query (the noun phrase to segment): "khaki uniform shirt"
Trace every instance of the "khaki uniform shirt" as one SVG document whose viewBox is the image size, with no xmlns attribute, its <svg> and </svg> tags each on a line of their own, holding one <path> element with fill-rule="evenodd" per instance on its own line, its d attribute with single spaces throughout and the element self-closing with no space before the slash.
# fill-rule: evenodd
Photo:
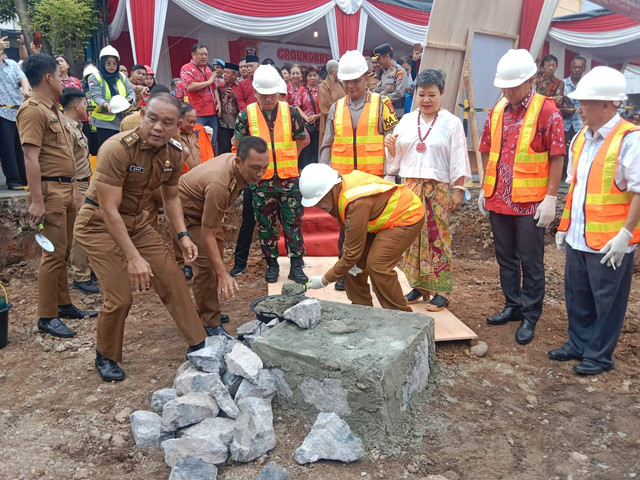
<svg viewBox="0 0 640 480">
<path fill-rule="evenodd" d="M 136 111 L 128 115 L 121 121 L 120 128 L 120 132 L 122 132 L 135 129 L 141 125 L 142 121 L 142 117 L 140 111 Z"/>
<path fill-rule="evenodd" d="M 164 184 L 171 186 L 177 185 L 183 165 L 181 143 L 172 138 L 166 146 L 158 148 L 153 147 L 140 137 L 137 130 L 119 133 L 105 141 L 100 149 L 95 173 L 86 195 L 92 201 L 97 202 L 96 181 L 122 188 L 122 199 L 118 210 L 122 213 L 129 214 L 137 214 L 152 206 L 151 198 L 154 191 Z"/>
<path fill-rule="evenodd" d="M 194 132 L 187 134 L 180 132 L 180 141 L 184 147 L 188 147 L 189 153 L 189 157 L 186 161 L 190 168 L 193 168 L 201 163 L 201 150 L 199 145 L 198 140 Z M 204 129 L 201 133 L 205 134 Z"/>
<path fill-rule="evenodd" d="M 374 91 L 388 96 L 392 102 L 397 114 L 398 118 L 401 118 L 404 113 L 404 106 L 405 92 L 408 82 L 408 76 L 403 68 L 394 61 L 392 66 L 384 70 L 381 76 L 380 82 Z"/>
<path fill-rule="evenodd" d="M 63 114 L 59 109 L 57 103 L 39 96 L 33 92 L 31 97 L 20 106 L 17 117 L 17 125 L 22 145 L 29 144 L 42 148 L 38 159 L 42 177 L 54 177 L 59 176 L 74 177 L 76 173 L 75 157 L 72 148 L 72 141 L 69 133 L 65 126 L 66 123 Z"/>
<path fill-rule="evenodd" d="M 180 177 L 179 184 L 179 189 L 185 217 L 196 222 L 211 228 L 218 229 L 222 228 L 223 219 L 232 202 L 238 197 L 243 188 L 248 185 L 239 173 L 234 160 L 236 156 L 234 153 L 225 153 L 212 160 L 199 165 Z"/>
<path fill-rule="evenodd" d="M 88 141 L 82 130 L 82 122 L 77 121 L 65 115 L 63 115 L 66 122 L 66 127 L 71 137 L 73 143 L 72 144 L 76 165 L 76 179 L 79 180 L 88 179 L 92 174 L 89 156 L 89 150 Z"/>
</svg>

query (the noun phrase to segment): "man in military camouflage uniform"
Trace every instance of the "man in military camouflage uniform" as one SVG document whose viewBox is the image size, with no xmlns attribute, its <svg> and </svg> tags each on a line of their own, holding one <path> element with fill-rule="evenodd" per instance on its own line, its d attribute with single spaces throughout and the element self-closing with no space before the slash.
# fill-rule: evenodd
<svg viewBox="0 0 640 480">
<path fill-rule="evenodd" d="M 386 43 L 376 47 L 373 51 L 374 54 L 371 60 L 376 60 L 381 69 L 381 75 L 379 84 L 375 87 L 374 92 L 386 95 L 391 100 L 398 118 L 401 118 L 404 113 L 404 106 L 405 92 L 407 85 L 408 77 L 403 67 L 399 65 L 393 58 L 393 49 L 390 44 Z"/>
</svg>

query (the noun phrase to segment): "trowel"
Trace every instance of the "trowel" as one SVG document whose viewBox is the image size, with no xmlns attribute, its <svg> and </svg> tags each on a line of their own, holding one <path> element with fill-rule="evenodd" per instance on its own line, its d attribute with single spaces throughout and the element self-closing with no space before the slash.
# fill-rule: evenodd
<svg viewBox="0 0 640 480">
<path fill-rule="evenodd" d="M 40 233 L 35 234 L 35 240 L 42 249 L 50 253 L 54 251 L 54 246 L 50 240 Z M 43 223 L 38 224 L 38 231 L 41 232 L 44 228 Z"/>
</svg>

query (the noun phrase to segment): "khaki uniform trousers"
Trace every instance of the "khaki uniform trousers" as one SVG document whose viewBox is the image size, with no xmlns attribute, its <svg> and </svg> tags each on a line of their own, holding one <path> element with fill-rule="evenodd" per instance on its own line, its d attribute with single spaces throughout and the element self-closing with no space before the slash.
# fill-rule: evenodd
<svg viewBox="0 0 640 480">
<path fill-rule="evenodd" d="M 187 229 L 191 235 L 191 239 L 198 249 L 198 256 L 193 265 L 194 274 L 191 285 L 198 311 L 202 319 L 202 323 L 207 327 L 215 327 L 221 324 L 220 319 L 220 304 L 217 290 L 218 284 L 217 276 L 207 255 L 203 238 L 200 224 L 189 224 L 187 218 Z M 221 257 L 224 257 L 224 242 L 222 230 L 221 229 L 216 232 L 216 241 Z"/>
<path fill-rule="evenodd" d="M 71 264 L 73 275 L 73 279 L 77 282 L 85 282 L 91 280 L 91 271 L 87 256 L 75 240 L 74 240 L 71 247 L 69 260 Z M 89 186 L 89 182 L 77 182 L 79 192 L 83 201 L 87 190 Z"/>
<path fill-rule="evenodd" d="M 67 267 L 73 235 L 73 227 L 76 214 L 72 183 L 42 181 L 42 192 L 44 199 L 46 216 L 43 222 L 44 228 L 42 234 L 48 238 L 54 246 L 54 251 L 50 253 L 43 250 L 38 272 L 38 314 L 40 318 L 53 318 L 58 316 L 58 306 L 71 303 L 67 274 Z M 27 204 L 31 206 L 31 195 L 27 192 Z"/>
<path fill-rule="evenodd" d="M 404 252 L 411 244 L 420 231 L 424 222 L 424 218 L 414 225 L 391 228 L 368 234 L 364 251 L 356 265 L 364 271 L 355 277 L 347 273 L 344 277 L 344 282 L 347 295 L 352 304 L 373 306 L 372 298 L 367 278 L 370 277 L 372 286 L 378 300 L 383 308 L 411 312 L 412 310 L 407 304 L 394 269 L 398 264 Z"/>
<path fill-rule="evenodd" d="M 133 299 L 125 258 L 108 231 L 98 208 L 85 204 L 79 212 L 75 227 L 75 239 L 88 254 L 90 264 L 100 283 L 104 297 L 104 302 L 97 319 L 97 350 L 102 356 L 117 362 L 121 362 L 125 320 L 132 305 Z M 193 346 L 205 340 L 206 334 L 190 296 L 182 271 L 178 268 L 161 236 L 149 223 L 148 212 L 144 211 L 137 215 L 122 214 L 123 220 L 133 243 L 141 255 L 150 265 L 153 273 L 152 286 L 169 312 L 186 343 Z"/>
</svg>

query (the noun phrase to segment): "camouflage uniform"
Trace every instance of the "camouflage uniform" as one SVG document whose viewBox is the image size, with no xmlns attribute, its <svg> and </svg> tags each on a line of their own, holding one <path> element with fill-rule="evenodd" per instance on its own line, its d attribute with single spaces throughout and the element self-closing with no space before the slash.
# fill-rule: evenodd
<svg viewBox="0 0 640 480">
<path fill-rule="evenodd" d="M 303 208 L 301 204 L 302 197 L 298 186 L 299 178 L 279 178 L 276 171 L 273 178 L 261 181 L 249 187 L 253 194 L 253 208 L 258 230 L 258 236 L 264 258 L 269 259 L 278 257 L 278 243 L 280 230 L 277 226 L 278 219 L 285 234 L 286 247 L 292 258 L 304 256 L 305 250 L 302 235 L 302 226 Z M 299 112 L 294 107 L 289 107 L 292 121 L 292 136 L 294 140 L 304 139 L 306 135 L 304 124 Z M 246 136 L 250 135 L 246 110 L 242 110 L 238 116 L 235 127 L 234 137 L 239 140 Z M 270 118 L 275 118 L 277 107 L 271 113 L 263 112 L 272 133 L 273 127 Z M 271 144 L 270 137 L 263 139 Z"/>
</svg>

